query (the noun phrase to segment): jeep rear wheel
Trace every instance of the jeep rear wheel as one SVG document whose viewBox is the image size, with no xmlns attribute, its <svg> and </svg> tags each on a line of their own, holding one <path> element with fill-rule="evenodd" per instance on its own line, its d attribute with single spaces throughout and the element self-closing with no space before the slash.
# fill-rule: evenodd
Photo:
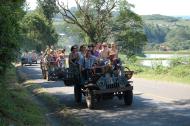
<svg viewBox="0 0 190 126">
<path fill-rule="evenodd" d="M 77 103 L 81 103 L 82 99 L 82 93 L 80 85 L 74 85 L 74 90 L 75 100 Z"/>
<path fill-rule="evenodd" d="M 86 94 L 86 98 L 85 96 L 86 100 L 87 106 L 89 109 L 93 109 L 94 107 L 94 95 L 92 91 L 92 90 L 87 89 Z"/>
<path fill-rule="evenodd" d="M 128 91 L 123 92 L 123 96 L 125 105 L 132 105 L 133 99 L 133 91 L 132 90 L 128 90 Z"/>
</svg>

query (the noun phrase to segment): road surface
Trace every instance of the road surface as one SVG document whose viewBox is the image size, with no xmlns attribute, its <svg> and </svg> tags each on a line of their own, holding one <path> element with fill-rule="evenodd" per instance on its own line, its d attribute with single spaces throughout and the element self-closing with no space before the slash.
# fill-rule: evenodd
<svg viewBox="0 0 190 126">
<path fill-rule="evenodd" d="M 29 79 L 45 88 L 49 94 L 56 96 L 60 101 L 60 103 L 65 105 L 72 113 L 78 117 L 83 121 L 85 126 L 190 126 L 190 86 L 182 84 L 175 84 L 157 81 L 153 81 L 142 79 L 136 79 L 138 78 L 133 79 L 134 83 L 134 100 L 133 105 L 129 107 L 125 106 L 123 100 L 118 100 L 116 97 L 112 100 L 102 101 L 96 104 L 96 106 L 94 110 L 87 109 L 86 104 L 84 98 L 81 105 L 79 105 L 74 102 L 73 87 L 64 86 L 64 83 L 61 81 L 47 81 L 42 79 L 41 71 L 39 65 L 34 65 L 30 66 L 25 66 L 21 68 L 21 71 L 27 74 L 28 78 Z"/>
</svg>

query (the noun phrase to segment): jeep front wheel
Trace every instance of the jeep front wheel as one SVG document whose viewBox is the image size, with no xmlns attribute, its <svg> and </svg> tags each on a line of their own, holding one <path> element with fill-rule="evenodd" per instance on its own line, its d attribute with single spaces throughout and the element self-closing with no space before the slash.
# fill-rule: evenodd
<svg viewBox="0 0 190 126">
<path fill-rule="evenodd" d="M 125 105 L 132 105 L 133 99 L 133 91 L 132 90 L 128 90 L 128 91 L 123 92 L 123 96 Z"/>
</svg>

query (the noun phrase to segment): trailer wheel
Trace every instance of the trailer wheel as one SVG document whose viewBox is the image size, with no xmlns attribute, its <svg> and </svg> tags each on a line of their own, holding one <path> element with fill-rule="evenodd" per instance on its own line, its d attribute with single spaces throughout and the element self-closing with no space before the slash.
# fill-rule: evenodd
<svg viewBox="0 0 190 126">
<path fill-rule="evenodd" d="M 95 98 L 94 100 L 94 95 L 92 91 L 92 90 L 87 89 L 86 94 L 86 98 L 85 96 L 86 100 L 87 106 L 89 109 L 93 109 L 94 107 L 94 102 Z"/>
<path fill-rule="evenodd" d="M 75 100 L 77 103 L 81 103 L 82 99 L 82 93 L 80 85 L 74 85 L 74 90 Z"/>
<path fill-rule="evenodd" d="M 128 90 L 128 91 L 123 92 L 123 96 L 125 105 L 130 105 L 128 106 L 132 105 L 133 99 L 133 91 L 132 90 Z"/>
</svg>

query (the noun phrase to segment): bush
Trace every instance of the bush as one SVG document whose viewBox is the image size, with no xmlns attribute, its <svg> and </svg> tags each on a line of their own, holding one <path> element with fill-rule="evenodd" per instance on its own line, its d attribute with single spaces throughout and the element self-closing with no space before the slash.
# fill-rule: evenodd
<svg viewBox="0 0 190 126">
<path fill-rule="evenodd" d="M 190 58 L 184 57 L 177 57 L 179 58 L 175 58 L 171 60 L 170 65 L 171 67 L 175 67 L 181 65 L 190 65 Z"/>
<path fill-rule="evenodd" d="M 164 65 L 157 65 L 153 67 L 153 69 L 156 75 L 157 74 L 164 74 L 168 73 L 168 68 L 163 66 Z"/>
<path fill-rule="evenodd" d="M 180 57 L 179 58 L 175 58 L 171 60 L 170 65 L 172 67 L 174 67 L 182 64 L 183 59 Z"/>
<path fill-rule="evenodd" d="M 176 77 L 183 77 L 181 78 L 185 77 L 189 77 L 188 76 L 190 77 L 190 66 L 184 65 L 177 65 L 179 66 L 172 67 L 171 71 L 170 69 L 170 74 Z"/>
<path fill-rule="evenodd" d="M 136 75 L 137 74 L 143 72 L 149 71 L 147 70 L 150 68 L 142 66 L 140 63 L 140 62 L 136 56 L 134 55 L 135 56 L 128 57 L 128 59 L 124 61 L 126 62 L 124 62 L 126 67 L 130 68 L 130 70 L 134 71 Z"/>
</svg>

